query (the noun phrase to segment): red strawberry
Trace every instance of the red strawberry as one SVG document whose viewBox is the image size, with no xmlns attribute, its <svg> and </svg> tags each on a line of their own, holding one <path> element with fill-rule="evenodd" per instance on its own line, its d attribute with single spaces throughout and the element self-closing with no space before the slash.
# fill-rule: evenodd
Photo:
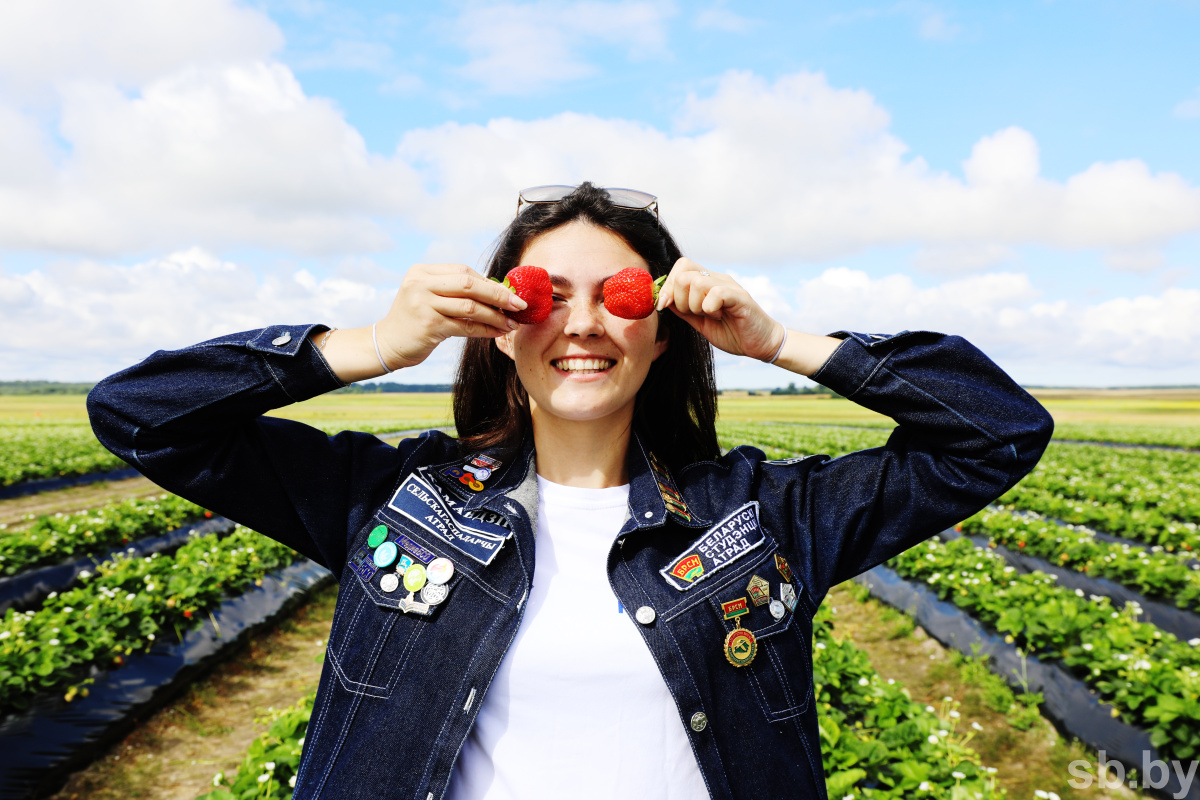
<svg viewBox="0 0 1200 800">
<path fill-rule="evenodd" d="M 639 319 L 647 317 L 654 311 L 659 292 L 666 279 L 665 275 L 655 280 L 647 270 L 636 268 L 627 268 L 610 277 L 603 285 L 604 303 L 606 309 L 615 316 L 626 319 Z"/>
<path fill-rule="evenodd" d="M 552 286 L 547 271 L 541 267 L 529 265 L 523 265 L 510 270 L 502 282 L 505 287 L 510 289 L 529 305 L 522 311 L 503 311 L 507 316 L 521 324 L 537 324 L 545 321 L 549 315 L 552 308 Z"/>
</svg>

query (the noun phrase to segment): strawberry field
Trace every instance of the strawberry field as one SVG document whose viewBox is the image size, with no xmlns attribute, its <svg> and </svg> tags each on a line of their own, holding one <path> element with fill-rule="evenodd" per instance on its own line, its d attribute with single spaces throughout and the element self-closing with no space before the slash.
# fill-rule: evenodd
<svg viewBox="0 0 1200 800">
<path fill-rule="evenodd" d="M 1200 427 L 1097 421 L 1078 405 L 1063 410 L 1056 437 L 1039 467 L 997 503 L 887 564 L 897 579 L 942 602 L 943 614 L 959 614 L 999 643 L 1077 683 L 1112 722 L 1146 737 L 1163 759 L 1200 759 L 1200 638 L 1176 634 L 1154 614 L 1168 608 L 1188 623 L 1200 612 Z M 216 662 L 254 674 L 245 636 L 287 637 L 305 606 L 284 605 L 239 635 L 236 613 L 302 564 L 296 553 L 169 493 L 107 501 L 76 508 L 65 491 L 60 507 L 0 523 L 0 711 L 0 733 L 89 708 L 132 668 L 205 636 L 214 643 L 208 665 L 175 672 L 149 705 L 130 706 L 139 718 L 179 718 L 185 699 L 203 695 Z M 1067 796 L 1065 761 L 1038 772 L 1013 744 L 1032 727 L 1063 741 L 1088 738 L 1052 714 L 1058 733 L 1036 714 L 1041 696 L 992 661 L 981 660 L 947 685 L 944 698 L 920 701 L 897 662 L 875 659 L 842 629 L 828 602 L 818 617 L 812 654 L 829 797 L 985 797 Z M 313 663 L 268 708 L 221 703 L 222 723 L 188 732 L 205 749 L 229 753 L 192 782 L 172 795 L 210 798 L 289 797 L 310 711 Z M 721 445 L 750 443 L 774 459 L 824 453 L 834 456 L 883 444 L 891 433 L 889 423 L 844 401 L 751 397 L 722 402 Z M 0 486 L 123 468 L 92 439 L 77 399 L 73 411 L 64 404 L 37 420 L 6 417 L 0 428 Z M 142 745 L 141 762 L 129 754 L 140 727 L 123 743 L 126 724 L 97 747 L 83 750 L 51 778 L 12 783 L 3 775 L 4 796 L 45 796 L 71 777 L 62 797 L 167 796 L 154 787 L 187 765 L 147 772 L 161 743 Z M 283 411 L 331 433 L 345 428 L 381 432 L 446 424 L 445 398 L 423 397 L 408 407 L 388 407 L 387 398 L 332 396 Z M 912 650 L 928 637 L 901 613 L 887 646 Z M 959 702 L 977 689 L 986 683 L 991 710 Z M 949 670 L 953 651 L 936 650 L 927 657 Z M 309 634 L 303 646 L 319 654 L 322 637 Z M 5 601 L 5 586 L 21 588 Z"/>
</svg>

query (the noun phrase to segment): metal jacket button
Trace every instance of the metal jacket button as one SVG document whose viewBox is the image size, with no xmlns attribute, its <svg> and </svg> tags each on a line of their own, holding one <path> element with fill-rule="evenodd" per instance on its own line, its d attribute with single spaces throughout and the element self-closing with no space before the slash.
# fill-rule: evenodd
<svg viewBox="0 0 1200 800">
<path fill-rule="evenodd" d="M 707 727 L 707 715 L 703 712 L 697 712 L 691 716 L 690 725 L 694 732 L 702 732 Z"/>
<path fill-rule="evenodd" d="M 652 607 L 648 606 L 641 606 L 636 612 L 636 620 L 643 625 L 649 625 L 655 621 L 656 613 Z"/>
<path fill-rule="evenodd" d="M 284 333 L 272 340 L 272 344 L 276 346 L 283 346 L 287 344 L 291 341 L 291 334 L 285 331 Z"/>
</svg>

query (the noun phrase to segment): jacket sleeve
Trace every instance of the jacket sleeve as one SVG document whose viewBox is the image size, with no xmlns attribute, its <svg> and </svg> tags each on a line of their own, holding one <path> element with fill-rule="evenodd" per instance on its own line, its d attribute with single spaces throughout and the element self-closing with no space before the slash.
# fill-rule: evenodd
<svg viewBox="0 0 1200 800">
<path fill-rule="evenodd" d="M 264 412 L 320 395 L 343 385 L 307 336 L 320 325 L 277 326 L 224 336 L 175 351 L 157 351 L 139 364 L 102 380 L 88 395 L 87 406 L 93 431 L 103 445 L 162 487 L 288 545 L 336 572 L 345 564 L 348 535 L 362 525 L 394 484 L 403 463 L 403 452 L 365 433 L 344 432 L 333 437 L 297 421 L 263 416 Z"/>
<path fill-rule="evenodd" d="M 928 332 L 904 332 L 893 336 L 840 332 L 831 335 L 844 340 L 812 379 L 865 407 L 894 419 L 898 425 L 884 446 L 852 453 L 833 459 L 815 458 L 791 465 L 762 464 L 760 494 L 783 499 L 794 525 L 795 545 L 808 574 L 815 605 L 836 584 L 862 573 L 973 514 L 1009 489 L 1034 468 L 1049 442 L 1054 424 L 1048 412 L 982 352 L 960 337 Z"/>
</svg>

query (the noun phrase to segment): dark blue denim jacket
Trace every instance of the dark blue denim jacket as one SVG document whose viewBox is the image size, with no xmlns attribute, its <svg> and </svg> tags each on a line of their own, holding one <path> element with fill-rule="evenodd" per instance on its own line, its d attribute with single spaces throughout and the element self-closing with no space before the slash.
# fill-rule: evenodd
<svg viewBox="0 0 1200 800">
<path fill-rule="evenodd" d="M 320 326 L 298 324 L 229 335 L 177 351 L 160 353 L 99 383 L 88 397 L 89 414 L 100 441 L 159 485 L 293 547 L 340 575 L 340 592 L 295 792 L 295 798 L 440 798 L 491 681 L 518 629 L 534 571 L 537 494 L 532 443 L 494 469 L 478 492 L 458 479 L 470 455 L 442 433 L 431 432 L 392 447 L 362 432 L 330 436 L 298 422 L 261 415 L 342 386 L 307 336 Z M 1052 421 L 1046 411 L 981 352 L 961 338 L 922 331 L 886 336 L 841 332 L 842 343 L 813 379 L 900 424 L 885 446 L 832 459 L 822 456 L 774 461 L 748 446 L 670 474 L 656 464 L 635 434 L 629 453 L 629 515 L 608 554 L 610 586 L 638 629 L 668 685 L 712 798 L 825 797 L 811 663 L 812 617 L 829 589 L 976 512 L 1032 470 L 1051 437 Z M 382 592 L 366 539 L 379 525 L 417 558 L 448 557 L 456 566 L 447 598 L 426 615 L 401 611 L 406 591 Z M 436 486 L 451 522 L 497 533 L 490 558 L 465 539 L 447 540 L 445 522 L 420 521 L 401 485 L 413 474 Z M 776 619 L 767 606 L 753 605 L 735 622 L 725 620 L 721 604 L 747 595 L 749 579 L 758 574 L 777 599 L 784 579 L 775 556 L 786 560 L 798 598 L 794 611 Z M 757 655 L 749 665 L 735 668 L 725 656 L 724 638 L 739 623 L 757 636 Z"/>
</svg>

